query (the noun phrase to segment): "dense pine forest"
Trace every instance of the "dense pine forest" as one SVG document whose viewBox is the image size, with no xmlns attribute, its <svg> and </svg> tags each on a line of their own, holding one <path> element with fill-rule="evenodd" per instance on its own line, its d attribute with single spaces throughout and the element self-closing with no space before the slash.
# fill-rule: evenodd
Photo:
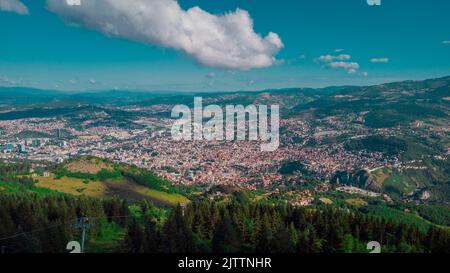
<svg viewBox="0 0 450 273">
<path fill-rule="evenodd" d="M 367 252 L 366 245 L 368 241 L 377 241 L 381 243 L 383 252 L 450 252 L 450 235 L 448 230 L 432 227 L 426 233 L 421 231 L 414 225 L 398 224 L 362 214 L 331 207 L 325 209 L 297 208 L 285 205 L 258 204 L 241 202 L 234 200 L 226 204 L 219 204 L 207 201 L 194 202 L 185 208 L 180 206 L 171 209 L 167 215 L 151 204 L 144 202 L 132 206 L 125 201 L 119 199 L 101 200 L 83 197 L 79 198 L 57 195 L 43 197 L 35 194 L 13 194 L 0 196 L 0 244 L 4 252 L 68 252 L 65 247 L 69 241 L 79 239 L 79 232 L 75 224 L 80 217 L 88 217 L 93 224 L 88 233 L 90 237 L 100 236 L 104 227 L 113 224 L 123 229 L 124 233 L 118 245 L 110 252 L 177 253 L 313 253 Z"/>
<path fill-rule="evenodd" d="M 67 243 L 74 240 L 79 241 L 81 231 L 77 223 L 83 218 L 87 218 L 90 224 L 87 233 L 87 252 L 156 253 L 352 253 L 367 253 L 367 242 L 376 241 L 382 245 L 382 252 L 450 253 L 450 229 L 436 225 L 418 226 L 415 222 L 395 221 L 391 218 L 376 216 L 367 212 L 335 206 L 294 207 L 283 203 L 257 202 L 250 200 L 245 193 L 236 191 L 228 201 L 214 201 L 198 199 L 189 204 L 171 207 L 155 205 L 149 201 L 132 202 L 119 198 L 92 198 L 83 196 L 77 197 L 54 191 L 35 187 L 33 179 L 26 175 L 29 170 L 28 164 L 0 164 L 0 186 L 2 190 L 0 196 L 0 248 L 2 253 L 67 253 Z M 439 218 L 434 207 L 428 206 L 425 214 L 431 219 L 442 219 L 442 224 L 446 224 L 444 214 Z M 380 215 L 388 215 L 393 212 L 387 210 Z"/>
</svg>

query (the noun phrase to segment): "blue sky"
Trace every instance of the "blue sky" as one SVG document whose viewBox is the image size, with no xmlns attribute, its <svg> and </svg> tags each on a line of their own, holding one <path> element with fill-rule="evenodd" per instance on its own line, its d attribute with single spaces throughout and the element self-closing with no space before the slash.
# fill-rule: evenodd
<svg viewBox="0 0 450 273">
<path fill-rule="evenodd" d="M 61 0 L 49 0 L 51 7 L 43 0 L 22 0 L 28 10 L 28 14 L 0 11 L 0 86 L 26 86 L 40 88 L 64 90 L 103 90 L 108 89 L 202 91 L 258 90 L 270 88 L 309 87 L 320 87 L 334 85 L 365 85 L 409 79 L 423 79 L 450 75 L 450 1 L 444 0 L 425 1 L 413 0 L 382 0 L 382 6 L 369 6 L 365 0 L 277 0 L 178 0 L 183 16 L 199 25 L 215 22 L 213 29 L 227 30 L 221 41 L 226 46 L 212 45 L 217 39 L 208 39 L 208 35 L 186 34 L 190 44 L 171 37 L 165 40 L 146 31 L 150 28 L 158 30 L 160 18 L 151 19 L 122 28 L 121 21 L 112 22 L 114 31 L 110 33 L 99 26 L 106 21 L 118 19 L 107 14 L 91 10 L 87 7 L 79 13 L 74 13 L 68 8 L 59 6 Z M 255 27 L 247 33 L 258 35 L 249 40 L 238 33 L 229 21 L 219 19 L 216 23 L 216 16 L 233 13 L 239 8 L 247 11 Z M 205 15 L 205 22 L 184 12 L 197 5 Z M 258 48 L 257 52 L 251 51 L 252 58 L 241 62 L 238 57 L 249 52 L 243 49 L 249 46 Z M 172 25 L 163 31 L 179 31 L 179 27 Z M 246 14 L 242 14 L 231 19 L 245 20 Z M 230 48 L 237 49 L 232 53 L 225 52 Z M 154 0 L 139 0 L 140 4 Z M 129 0 L 127 5 L 133 5 L 133 0 Z M 196 39 L 206 39 L 198 44 Z M 214 50 L 210 55 L 206 49 Z"/>
</svg>

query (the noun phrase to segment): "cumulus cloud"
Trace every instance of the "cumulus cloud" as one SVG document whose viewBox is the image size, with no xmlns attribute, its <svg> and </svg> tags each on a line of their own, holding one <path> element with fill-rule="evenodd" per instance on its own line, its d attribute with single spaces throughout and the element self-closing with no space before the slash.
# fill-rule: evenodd
<svg viewBox="0 0 450 273">
<path fill-rule="evenodd" d="M 372 58 L 370 61 L 370 62 L 375 63 L 388 63 L 390 61 L 389 58 Z"/>
<path fill-rule="evenodd" d="M 13 12 L 22 15 L 27 15 L 29 14 L 29 10 L 28 9 L 21 1 L 17 0 L 0 0 L 0 11 Z"/>
<path fill-rule="evenodd" d="M 316 61 L 324 63 L 324 68 L 333 69 L 342 69 L 346 70 L 349 74 L 353 74 L 357 72 L 360 68 L 360 65 L 356 62 L 349 61 L 352 59 L 352 56 L 348 54 L 341 54 L 339 55 L 323 55 L 317 58 Z"/>
<path fill-rule="evenodd" d="M 57 14 L 70 23 L 79 25 L 99 31 L 109 36 L 124 38 L 145 43 L 174 49 L 183 52 L 201 64 L 211 67 L 246 70 L 267 67 L 276 64 L 275 56 L 284 46 L 280 38 L 276 33 L 270 32 L 267 36 L 263 37 L 254 32 L 252 19 L 248 12 L 240 9 L 220 15 L 215 15 L 196 7 L 186 10 L 182 9 L 176 0 L 135 0 L 131 1 L 115 0 L 95 0 L 83 1 L 80 6 L 69 6 L 65 0 L 47 0 L 48 9 Z"/>
<path fill-rule="evenodd" d="M 327 64 L 326 67 L 326 68 L 337 69 L 344 69 L 350 74 L 356 73 L 360 66 L 358 63 L 354 62 L 346 62 L 340 61 L 338 62 L 332 62 Z"/>
<path fill-rule="evenodd" d="M 330 55 L 324 55 L 319 57 L 318 60 L 322 62 L 327 62 L 342 61 L 349 60 L 351 59 L 351 55 L 345 54 L 341 54 L 336 56 Z"/>
<path fill-rule="evenodd" d="M 450 40 L 446 40 L 448 41 L 443 41 L 443 44 L 450 44 Z"/>
</svg>

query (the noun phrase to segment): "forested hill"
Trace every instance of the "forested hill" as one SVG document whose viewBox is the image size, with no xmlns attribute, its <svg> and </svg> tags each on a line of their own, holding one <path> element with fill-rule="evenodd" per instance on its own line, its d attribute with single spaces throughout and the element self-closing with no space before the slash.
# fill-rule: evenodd
<svg viewBox="0 0 450 273">
<path fill-rule="evenodd" d="M 77 196 L 85 196 L 99 198 L 111 198 L 117 196 L 131 202 L 146 200 L 159 205 L 169 206 L 173 206 L 179 203 L 188 203 L 190 196 L 188 187 L 176 186 L 154 174 L 153 172 L 133 166 L 125 164 L 116 163 L 109 160 L 90 156 L 84 156 L 71 159 L 55 166 L 51 165 L 44 168 L 40 168 L 32 169 L 30 164 L 10 164 L 0 162 L 0 193 L 5 192 L 20 192 L 18 185 L 14 186 L 14 183 L 4 183 L 7 182 L 17 182 L 26 189 L 32 189 L 32 191 L 52 191 Z"/>
<path fill-rule="evenodd" d="M 77 219 L 88 216 L 92 225 L 88 233 L 87 252 L 177 253 L 311 253 L 368 252 L 366 245 L 370 240 L 382 243 L 382 252 L 450 252 L 450 231 L 432 227 L 426 232 L 420 231 L 416 226 L 407 224 L 398 224 L 358 213 L 352 213 L 335 208 L 321 209 L 296 208 L 283 205 L 278 206 L 232 202 L 226 205 L 205 201 L 192 203 L 184 210 L 178 206 L 167 214 L 147 202 L 130 205 L 125 201 L 117 199 L 103 200 L 82 197 L 54 196 L 41 197 L 31 194 L 17 195 L 0 195 L 0 241 L 7 252 L 65 252 L 67 241 L 79 239 L 79 231 L 75 226 Z"/>
<path fill-rule="evenodd" d="M 366 126 L 374 128 L 382 128 L 393 127 L 399 125 L 405 125 L 413 121 L 419 120 L 445 118 L 448 119 L 450 111 L 450 77 L 434 79 L 422 81 L 409 81 L 392 83 L 372 86 L 356 87 L 349 87 L 338 89 L 333 93 L 322 96 L 318 99 L 305 104 L 299 104 L 291 114 L 301 114 L 305 112 L 312 112 L 318 117 L 335 116 L 363 113 Z"/>
<path fill-rule="evenodd" d="M 369 241 L 377 241 L 382 244 L 384 252 L 450 252 L 450 232 L 448 227 L 440 227 L 423 221 L 419 222 L 415 217 L 396 219 L 400 216 L 399 211 L 382 207 L 370 206 L 367 211 L 335 206 L 294 207 L 282 202 L 255 201 L 239 191 L 229 196 L 227 201 L 220 202 L 203 199 L 179 206 L 158 206 L 148 201 L 126 200 L 118 197 L 112 198 L 107 196 L 89 197 L 83 194 L 68 194 L 35 185 L 35 181 L 23 175 L 28 169 L 27 165 L 0 165 L 0 244 L 6 252 L 66 252 L 66 242 L 80 239 L 80 231 L 75 225 L 83 216 L 88 218 L 92 224 L 88 232 L 86 252 L 93 252 L 210 253 L 264 253 L 367 252 L 366 245 Z M 99 161 L 99 165 L 81 165 L 80 160 L 69 162 L 63 165 L 65 172 L 55 171 L 59 175 L 83 175 L 83 179 L 98 178 L 97 168 L 108 169 L 107 161 Z M 113 179 L 114 169 L 99 174 L 105 181 Z M 56 183 L 64 183 L 65 179 L 78 179 L 64 176 L 59 180 L 54 177 L 46 177 Z M 433 213 L 437 211 L 429 207 L 422 213 L 436 219 Z M 88 177 L 89 172 L 95 173 L 96 177 Z M 73 170 L 83 170 L 83 173 L 74 173 Z M 442 225 L 447 225 L 444 217 Z M 94 184 L 103 182 L 89 181 Z M 83 160 L 98 160 L 87 158 Z"/>
</svg>

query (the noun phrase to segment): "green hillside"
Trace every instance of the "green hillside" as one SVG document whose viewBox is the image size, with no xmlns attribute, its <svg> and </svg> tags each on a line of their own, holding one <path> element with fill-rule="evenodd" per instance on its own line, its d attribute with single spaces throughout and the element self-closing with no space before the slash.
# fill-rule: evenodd
<svg viewBox="0 0 450 273">
<path fill-rule="evenodd" d="M 448 118 L 450 108 L 450 104 L 447 98 L 450 91 L 450 77 L 435 79 L 423 81 L 410 81 L 364 87 L 352 87 L 344 88 L 333 93 L 323 96 L 316 100 L 305 104 L 299 104 L 296 108 L 296 114 L 301 114 L 305 112 L 312 112 L 316 117 L 335 116 L 344 116 L 350 113 L 364 113 L 364 123 L 367 127 L 376 128 L 388 128 L 400 125 L 407 125 L 416 120 L 430 120 L 444 118 Z"/>
<path fill-rule="evenodd" d="M 117 196 L 133 202 L 136 202 L 144 200 L 151 201 L 157 204 L 173 206 L 179 203 L 189 203 L 189 194 L 166 181 L 161 179 L 151 172 L 124 164 L 117 164 L 105 159 L 101 159 L 93 157 L 83 157 L 73 160 L 71 160 L 60 165 L 50 172 L 43 175 L 35 175 L 33 178 L 37 180 L 36 186 L 77 196 L 87 196 L 101 198 L 113 197 Z"/>
</svg>

